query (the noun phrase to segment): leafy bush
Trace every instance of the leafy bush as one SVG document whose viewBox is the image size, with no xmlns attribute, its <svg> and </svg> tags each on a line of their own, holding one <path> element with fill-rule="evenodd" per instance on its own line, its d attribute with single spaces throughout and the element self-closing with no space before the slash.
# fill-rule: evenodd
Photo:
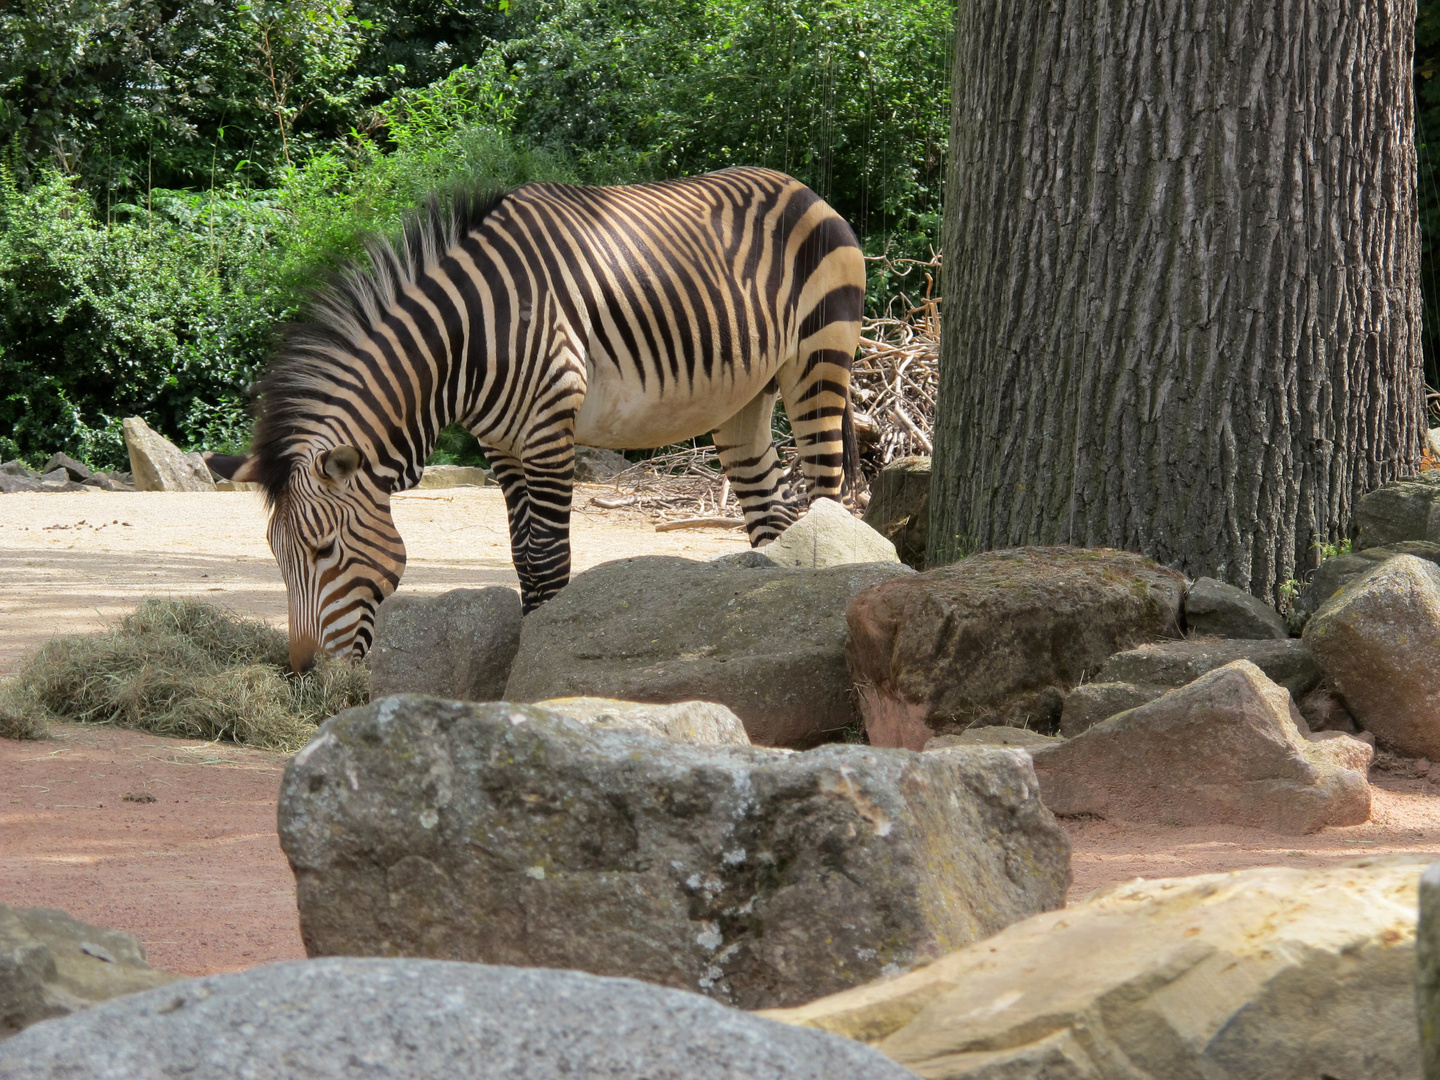
<svg viewBox="0 0 1440 1080">
<path fill-rule="evenodd" d="M 100 466 L 123 467 L 124 455 L 117 424 L 124 415 L 141 414 L 166 433 L 187 442 L 193 431 L 236 411 L 242 391 L 266 349 L 273 310 L 248 287 L 248 269 L 273 240 L 283 221 L 267 201 L 156 191 L 150 208 L 116 207 L 126 220 L 104 221 L 77 182 L 47 169 L 29 189 L 21 190 L 9 168 L 0 168 L 0 428 L 24 455 L 39 459 L 61 448 Z"/>
</svg>

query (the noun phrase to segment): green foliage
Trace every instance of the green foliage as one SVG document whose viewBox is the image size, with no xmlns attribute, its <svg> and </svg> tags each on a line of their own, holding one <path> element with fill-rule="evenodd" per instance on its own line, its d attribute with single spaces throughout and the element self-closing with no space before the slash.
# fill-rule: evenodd
<svg viewBox="0 0 1440 1080">
<path fill-rule="evenodd" d="M 429 465 L 451 465 L 489 467 L 489 463 L 474 436 L 461 425 L 455 424 L 446 427 L 439 433 L 434 450 L 425 464 Z"/>
<path fill-rule="evenodd" d="M 105 467 L 125 467 L 118 419 L 138 412 L 181 441 L 196 428 L 223 428 L 266 348 L 272 312 L 246 288 L 246 269 L 272 240 L 281 220 L 265 201 L 156 191 L 149 212 L 130 206 L 127 220 L 104 221 L 75 180 L 46 170 L 29 189 L 21 189 L 9 168 L 0 167 L 0 422 L 0 428 L 30 459 L 43 458 L 59 448 Z"/>
<path fill-rule="evenodd" d="M 938 242 L 944 157 L 949 125 L 949 75 L 955 17 L 952 0 L 824 0 L 539 0 L 521 5 L 503 47 L 516 100 L 516 130 L 537 143 L 560 146 L 575 156 L 584 180 L 603 183 L 691 174 L 738 164 L 762 165 L 793 174 L 810 185 L 852 222 L 871 252 L 924 257 Z"/>
</svg>

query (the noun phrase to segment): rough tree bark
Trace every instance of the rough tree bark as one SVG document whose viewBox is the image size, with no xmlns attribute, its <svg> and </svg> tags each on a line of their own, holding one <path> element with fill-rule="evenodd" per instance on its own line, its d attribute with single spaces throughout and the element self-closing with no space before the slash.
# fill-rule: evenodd
<svg viewBox="0 0 1440 1080">
<path fill-rule="evenodd" d="M 1208 573 L 1264 596 L 1314 564 L 1313 543 L 1342 537 L 1359 494 L 1417 468 L 1424 422 L 1411 70 L 1416 0 L 960 0 L 946 229 L 945 306 L 929 556 L 932 566 L 977 550 L 1031 543 L 1108 545 L 1143 553 L 1194 576 Z"/>
</svg>

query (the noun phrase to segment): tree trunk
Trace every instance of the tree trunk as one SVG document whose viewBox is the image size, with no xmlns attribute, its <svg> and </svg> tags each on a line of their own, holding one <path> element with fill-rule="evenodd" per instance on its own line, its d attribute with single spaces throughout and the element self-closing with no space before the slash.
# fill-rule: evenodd
<svg viewBox="0 0 1440 1080">
<path fill-rule="evenodd" d="M 1411 71 L 1416 0 L 960 0 L 946 238 L 945 298 L 929 556 L 932 566 L 977 550 L 1033 543 L 1111 546 L 1141 552 L 1193 576 L 1211 574 L 1265 597 L 1315 564 L 1314 544 L 1343 537 L 1357 496 L 1418 466 L 1424 422 Z"/>
</svg>

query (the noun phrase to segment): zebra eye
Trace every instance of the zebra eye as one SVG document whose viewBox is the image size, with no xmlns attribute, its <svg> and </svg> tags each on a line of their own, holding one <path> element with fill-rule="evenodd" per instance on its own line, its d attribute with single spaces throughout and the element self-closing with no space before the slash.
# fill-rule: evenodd
<svg viewBox="0 0 1440 1080">
<path fill-rule="evenodd" d="M 316 558 L 321 560 L 329 558 L 334 552 L 335 548 L 335 539 L 333 538 L 314 550 Z"/>
</svg>

